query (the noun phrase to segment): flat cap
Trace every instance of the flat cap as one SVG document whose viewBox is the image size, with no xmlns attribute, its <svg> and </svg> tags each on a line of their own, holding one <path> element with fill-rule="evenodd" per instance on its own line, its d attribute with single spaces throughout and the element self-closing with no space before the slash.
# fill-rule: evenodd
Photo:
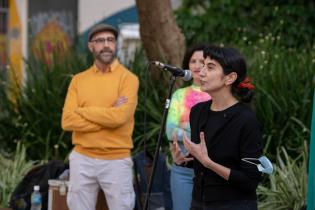
<svg viewBox="0 0 315 210">
<path fill-rule="evenodd" d="M 97 24 L 99 25 L 95 25 L 90 31 L 88 35 L 88 41 L 91 41 L 92 37 L 97 33 L 107 31 L 109 31 L 113 33 L 116 39 L 117 39 L 118 35 L 118 33 L 117 29 L 110 25 L 106 24 Z"/>
</svg>

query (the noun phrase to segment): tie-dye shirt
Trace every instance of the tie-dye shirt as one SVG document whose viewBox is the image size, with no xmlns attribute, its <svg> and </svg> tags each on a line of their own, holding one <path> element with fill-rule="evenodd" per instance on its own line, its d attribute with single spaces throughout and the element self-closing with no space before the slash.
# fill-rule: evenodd
<svg viewBox="0 0 315 210">
<path fill-rule="evenodd" d="M 178 141 L 182 141 L 183 132 L 185 132 L 186 136 L 190 138 L 190 130 L 189 117 L 191 108 L 196 104 L 200 102 L 206 101 L 211 99 L 210 95 L 206 93 L 201 91 L 199 86 L 192 85 L 185 88 L 182 88 L 175 91 L 172 97 L 166 124 L 166 134 L 168 139 L 172 142 L 172 137 L 176 132 Z"/>
</svg>

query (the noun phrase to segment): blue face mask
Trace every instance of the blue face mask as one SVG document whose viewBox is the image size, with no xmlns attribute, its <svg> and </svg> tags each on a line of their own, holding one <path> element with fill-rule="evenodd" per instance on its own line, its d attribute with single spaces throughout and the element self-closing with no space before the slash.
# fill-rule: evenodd
<svg viewBox="0 0 315 210">
<path fill-rule="evenodd" d="M 261 157 L 257 159 L 258 158 L 244 158 L 241 160 L 251 164 L 256 165 L 259 171 L 263 173 L 270 174 L 272 174 L 273 170 L 273 166 L 270 160 L 265 156 L 261 156 Z M 255 163 L 251 161 L 253 160 L 256 161 L 260 162 L 259 163 Z"/>
<path fill-rule="evenodd" d="M 185 133 L 186 138 L 190 139 L 191 138 L 190 136 L 190 132 L 188 132 L 185 130 L 181 128 L 179 130 L 178 128 L 177 134 L 177 138 L 179 147 L 182 154 L 182 155 L 187 156 L 189 154 L 185 147 L 184 146 L 183 141 L 184 131 Z"/>
</svg>

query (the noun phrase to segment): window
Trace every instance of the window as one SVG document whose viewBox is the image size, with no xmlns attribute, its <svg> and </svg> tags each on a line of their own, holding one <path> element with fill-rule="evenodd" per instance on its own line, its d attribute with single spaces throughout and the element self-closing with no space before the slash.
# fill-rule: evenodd
<svg viewBox="0 0 315 210">
<path fill-rule="evenodd" d="M 5 67 L 7 63 L 7 42 L 8 24 L 8 0 L 0 0 L 0 70 L 6 69 L 5 68 Z"/>
</svg>

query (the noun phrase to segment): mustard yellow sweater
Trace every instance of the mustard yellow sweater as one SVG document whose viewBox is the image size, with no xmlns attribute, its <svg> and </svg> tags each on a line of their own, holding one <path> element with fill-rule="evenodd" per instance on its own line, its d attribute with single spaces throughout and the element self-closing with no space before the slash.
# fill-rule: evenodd
<svg viewBox="0 0 315 210">
<path fill-rule="evenodd" d="M 73 77 L 70 83 L 62 114 L 62 128 L 67 131 L 72 131 L 72 143 L 75 145 L 74 150 L 90 157 L 102 159 L 116 159 L 130 157 L 130 151 L 133 147 L 132 138 L 132 134 L 134 126 L 134 115 L 137 103 L 137 95 L 139 82 L 137 77 L 118 62 L 116 59 L 111 66 L 109 71 L 105 73 L 99 71 L 95 65 Z M 128 102 L 118 107 L 113 106 L 120 96 L 124 96 L 128 98 Z"/>
</svg>

